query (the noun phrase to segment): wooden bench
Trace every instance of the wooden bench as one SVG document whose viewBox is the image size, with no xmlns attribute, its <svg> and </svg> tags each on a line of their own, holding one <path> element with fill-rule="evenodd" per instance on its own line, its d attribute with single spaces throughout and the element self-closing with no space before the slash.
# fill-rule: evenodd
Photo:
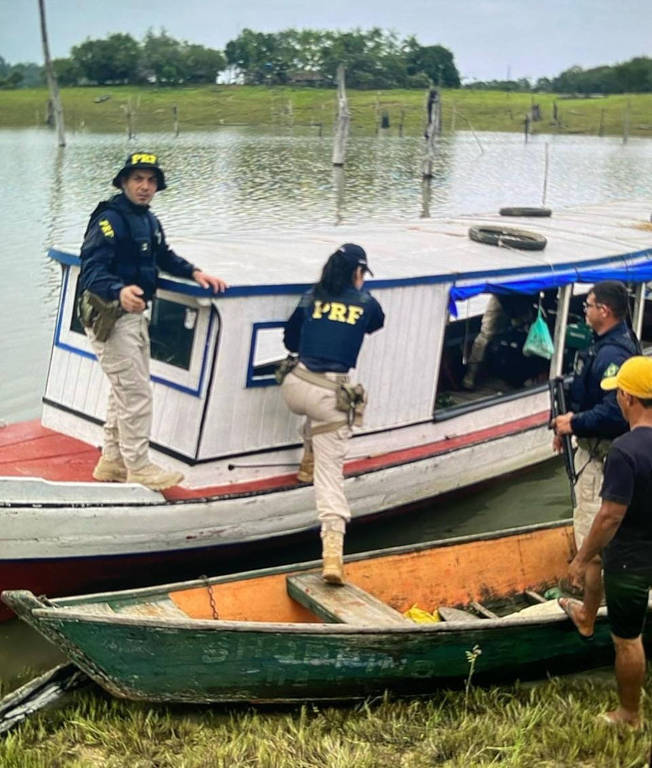
<svg viewBox="0 0 652 768">
<path fill-rule="evenodd" d="M 287 591 L 289 596 L 326 622 L 353 624 L 357 626 L 370 627 L 387 627 L 401 625 L 413 625 L 412 621 L 406 619 L 403 615 L 364 590 L 350 583 L 339 586 L 327 584 L 318 573 L 306 573 L 287 577 Z"/>
<path fill-rule="evenodd" d="M 484 621 L 483 619 L 473 613 L 457 608 L 445 606 L 438 606 L 437 610 L 441 619 L 444 621 L 466 622 L 471 623 Z"/>
</svg>

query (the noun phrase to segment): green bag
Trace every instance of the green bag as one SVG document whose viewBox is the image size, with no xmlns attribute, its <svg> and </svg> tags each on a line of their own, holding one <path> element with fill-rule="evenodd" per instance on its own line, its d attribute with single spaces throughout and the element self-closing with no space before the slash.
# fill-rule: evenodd
<svg viewBox="0 0 652 768">
<path fill-rule="evenodd" d="M 535 355 L 550 360 L 554 351 L 554 345 L 547 325 L 543 317 L 541 308 L 539 307 L 536 320 L 531 325 L 525 342 L 522 351 L 525 356 Z"/>
</svg>

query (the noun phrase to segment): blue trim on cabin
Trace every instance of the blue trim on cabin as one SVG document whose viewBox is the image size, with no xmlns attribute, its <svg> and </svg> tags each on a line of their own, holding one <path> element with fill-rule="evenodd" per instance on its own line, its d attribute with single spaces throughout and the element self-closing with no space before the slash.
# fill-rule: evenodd
<svg viewBox="0 0 652 768">
<path fill-rule="evenodd" d="M 365 287 L 378 289 L 419 285 L 450 283 L 455 284 L 460 281 L 479 280 L 516 275 L 528 275 L 541 274 L 549 276 L 554 283 L 554 277 L 566 273 L 585 272 L 593 267 L 622 262 L 625 273 L 634 265 L 627 262 L 645 259 L 652 259 L 652 247 L 644 250 L 581 261 L 575 261 L 556 264 L 541 263 L 528 266 L 473 271 L 365 281 Z M 219 298 L 236 298 L 246 296 L 279 295 L 293 295 L 302 294 L 311 287 L 312 283 L 273 284 L 229 287 Z M 159 286 L 163 289 L 189 296 L 217 298 L 211 291 L 200 286 L 182 283 L 165 278 L 159 278 Z M 47 255 L 63 264 L 80 266 L 79 257 L 51 248 Z"/>
<path fill-rule="evenodd" d="M 203 384 L 205 378 L 207 361 L 209 353 L 209 343 L 216 315 L 214 308 L 210 308 L 209 322 L 205 338 L 198 384 L 196 388 L 185 386 L 159 376 L 150 375 L 151 381 L 183 393 L 200 398 Z M 55 329 L 54 346 L 68 352 L 88 359 L 97 360 L 97 356 L 93 353 L 86 350 L 61 341 L 61 333 L 64 307 L 66 302 L 70 270 L 69 268 L 64 268 L 63 283 L 61 297 Z M 65 266 L 72 266 L 79 265 L 79 259 L 70 262 L 60 261 Z"/>
<path fill-rule="evenodd" d="M 246 377 L 245 388 L 264 387 L 278 385 L 274 375 L 272 374 L 264 378 L 254 378 L 254 361 L 256 341 L 258 330 L 262 328 L 274 328 L 278 327 L 283 328 L 286 323 L 285 319 L 281 321 L 265 321 L 253 323 L 249 355 Z"/>
</svg>

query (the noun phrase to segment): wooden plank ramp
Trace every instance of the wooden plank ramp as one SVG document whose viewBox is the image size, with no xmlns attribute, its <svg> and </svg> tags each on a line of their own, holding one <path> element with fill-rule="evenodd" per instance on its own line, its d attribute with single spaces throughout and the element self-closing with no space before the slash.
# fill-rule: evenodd
<svg viewBox="0 0 652 768">
<path fill-rule="evenodd" d="M 307 573 L 286 577 L 288 595 L 326 622 L 353 624 L 357 626 L 370 627 L 385 627 L 410 624 L 414 624 L 398 612 L 369 593 L 353 584 L 347 583 L 338 586 L 327 584 L 318 573 Z"/>
</svg>

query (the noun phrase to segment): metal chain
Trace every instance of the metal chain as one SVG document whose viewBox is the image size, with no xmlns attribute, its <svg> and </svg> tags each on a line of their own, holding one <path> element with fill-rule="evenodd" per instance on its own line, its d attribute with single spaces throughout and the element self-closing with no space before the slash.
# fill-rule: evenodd
<svg viewBox="0 0 652 768">
<path fill-rule="evenodd" d="M 208 579 L 207 575 L 203 575 L 199 578 L 204 581 L 208 593 L 212 614 L 213 620 L 219 620 L 219 616 L 214 596 L 212 585 Z"/>
</svg>

